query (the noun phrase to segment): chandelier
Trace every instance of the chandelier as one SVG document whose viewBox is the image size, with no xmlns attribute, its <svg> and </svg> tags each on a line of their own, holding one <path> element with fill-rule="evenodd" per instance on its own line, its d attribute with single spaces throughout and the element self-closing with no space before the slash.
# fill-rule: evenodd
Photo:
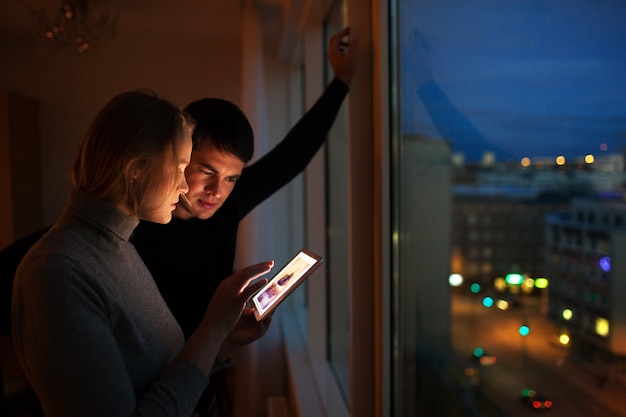
<svg viewBox="0 0 626 417">
<path fill-rule="evenodd" d="M 112 14 L 97 9 L 90 0 L 64 0 L 59 8 L 53 12 L 43 9 L 38 11 L 24 1 L 20 1 L 30 9 L 36 31 L 48 42 L 55 46 L 82 54 L 99 45 L 107 38 L 115 38 L 118 14 Z"/>
</svg>

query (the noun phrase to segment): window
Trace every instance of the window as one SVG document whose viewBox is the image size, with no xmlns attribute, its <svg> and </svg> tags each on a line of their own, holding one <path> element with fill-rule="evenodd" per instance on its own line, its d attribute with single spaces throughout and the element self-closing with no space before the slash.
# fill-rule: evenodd
<svg viewBox="0 0 626 417">
<path fill-rule="evenodd" d="M 393 248 L 395 282 L 393 309 L 397 310 L 393 339 L 399 341 L 396 362 L 394 409 L 397 415 L 461 416 L 519 414 L 513 401 L 517 388 L 507 387 L 507 378 L 541 385 L 541 378 L 529 378 L 533 365 L 524 360 L 534 345 L 520 341 L 514 357 L 520 362 L 506 364 L 527 373 L 498 374 L 498 366 L 471 379 L 448 370 L 464 366 L 472 345 L 492 344 L 494 349 L 511 349 L 490 336 L 493 327 L 471 315 L 472 308 L 455 310 L 459 296 L 468 303 L 482 298 L 463 293 L 467 287 L 450 292 L 444 286 L 452 243 L 456 253 L 475 255 L 470 247 L 496 240 L 493 264 L 474 262 L 457 263 L 465 276 L 480 273 L 487 281 L 508 272 L 548 275 L 555 297 L 548 305 L 562 305 L 585 298 L 581 283 L 586 280 L 584 237 L 588 224 L 594 222 L 593 210 L 570 208 L 575 197 L 602 197 L 620 190 L 599 180 L 601 167 L 583 161 L 623 158 L 623 123 L 626 118 L 626 80 L 623 75 L 626 64 L 626 36 L 620 16 L 626 15 L 626 3 L 618 1 L 537 2 L 396 0 L 391 2 L 391 87 L 392 144 L 393 231 L 398 243 Z M 500 320 L 521 321 L 520 310 L 553 327 L 539 307 L 544 293 L 536 289 L 521 298 L 525 309 L 508 310 L 509 319 L 481 310 L 480 316 Z M 472 201 L 473 208 L 483 204 L 502 216 L 487 223 L 486 211 L 464 215 L 468 226 L 466 239 L 449 231 L 460 220 L 448 217 L 459 212 L 457 201 Z M 589 358 L 603 354 L 603 347 L 580 339 L 580 318 L 572 321 L 574 345 L 582 347 Z M 593 290 L 593 306 L 606 305 L 605 286 Z M 544 250 L 546 226 L 553 232 L 552 249 Z M 535 328 L 525 339 L 554 337 Z M 596 238 L 598 249 L 609 253 L 609 239 Z M 499 239 L 501 231 L 488 228 L 501 222 L 506 223 L 505 240 Z M 596 221 L 605 227 L 616 224 L 604 213 Z M 576 406 L 584 414 L 595 415 L 582 400 Z M 597 322 L 585 317 L 584 328 L 591 329 Z M 567 398 L 576 398 L 576 388 L 563 381 L 572 394 Z M 607 324 L 600 322 L 601 332 L 611 337 Z M 535 389 L 549 393 L 552 388 L 548 383 Z M 548 215 L 555 219 L 545 225 L 538 220 Z M 570 217 L 555 214 L 565 208 Z M 480 395 L 486 389 L 492 402 Z M 473 332 L 460 332 L 473 324 Z"/>
</svg>

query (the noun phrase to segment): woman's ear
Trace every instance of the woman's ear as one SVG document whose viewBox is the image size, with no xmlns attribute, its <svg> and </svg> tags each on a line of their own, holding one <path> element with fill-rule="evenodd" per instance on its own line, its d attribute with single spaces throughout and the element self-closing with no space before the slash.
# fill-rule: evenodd
<svg viewBox="0 0 626 417">
<path fill-rule="evenodd" d="M 138 167 L 133 167 L 132 170 L 131 182 L 135 182 L 135 181 L 140 175 L 142 170 Z"/>
</svg>

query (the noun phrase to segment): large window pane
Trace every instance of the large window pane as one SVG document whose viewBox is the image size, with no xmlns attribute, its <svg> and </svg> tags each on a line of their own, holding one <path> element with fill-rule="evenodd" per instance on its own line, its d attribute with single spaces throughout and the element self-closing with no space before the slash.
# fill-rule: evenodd
<svg viewBox="0 0 626 417">
<path fill-rule="evenodd" d="M 535 390 L 553 401 L 537 405 L 554 407 L 561 415 L 619 416 L 623 409 L 616 400 L 624 392 L 626 321 L 626 308 L 620 298 L 626 291 L 625 261 L 624 148 L 626 141 L 626 36 L 623 21 L 626 3 L 618 0 L 530 1 L 397 0 L 392 2 L 392 155 L 394 318 L 394 415 L 467 416 L 531 415 L 533 405 L 519 399 Z M 460 278 L 458 286 L 451 287 L 450 275 Z"/>
</svg>

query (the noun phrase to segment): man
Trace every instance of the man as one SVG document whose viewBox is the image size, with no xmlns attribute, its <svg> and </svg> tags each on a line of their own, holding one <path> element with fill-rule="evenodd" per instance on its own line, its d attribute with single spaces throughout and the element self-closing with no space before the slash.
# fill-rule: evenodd
<svg viewBox="0 0 626 417">
<path fill-rule="evenodd" d="M 198 325 L 219 282 L 232 274 L 235 255 L 238 225 L 245 215 L 303 171 L 322 145 L 348 92 L 354 69 L 353 52 L 356 41 L 344 42 L 351 29 L 346 28 L 330 38 L 328 56 L 335 77 L 317 101 L 276 147 L 253 164 L 246 166 L 253 155 L 253 132 L 245 116 L 234 104 L 220 99 L 203 99 L 189 104 L 187 109 L 198 123 L 193 135 L 194 145 L 190 163 L 185 172 L 189 188 L 187 196 L 191 206 L 186 207 L 181 203 L 174 213 L 174 218 L 167 226 L 143 222 L 136 228 L 131 240 L 153 276 L 165 300 L 188 337 Z M 9 246 L 0 253 L 1 296 L 7 299 L 0 320 L 2 334 L 10 334 L 10 290 L 15 269 L 26 251 L 48 229 L 43 229 Z M 250 340 L 242 340 L 243 345 Z"/>
<path fill-rule="evenodd" d="M 190 163 L 185 172 L 189 190 L 187 194 L 191 207 L 179 204 L 170 223 L 166 225 L 143 222 L 135 231 L 132 240 L 142 258 L 152 273 L 167 303 L 187 335 L 191 334 L 201 319 L 210 298 L 219 282 L 232 274 L 239 221 L 254 208 L 281 188 L 303 171 L 322 145 L 347 92 L 353 70 L 351 50 L 341 43 L 341 39 L 349 34 L 349 27 L 331 38 L 328 56 L 336 77 L 314 105 L 275 148 L 250 166 L 245 165 L 252 158 L 253 144 L 252 130 L 245 116 L 234 104 L 218 99 L 202 99 L 188 105 L 186 109 L 198 123 L 193 135 L 194 145 Z"/>
</svg>

